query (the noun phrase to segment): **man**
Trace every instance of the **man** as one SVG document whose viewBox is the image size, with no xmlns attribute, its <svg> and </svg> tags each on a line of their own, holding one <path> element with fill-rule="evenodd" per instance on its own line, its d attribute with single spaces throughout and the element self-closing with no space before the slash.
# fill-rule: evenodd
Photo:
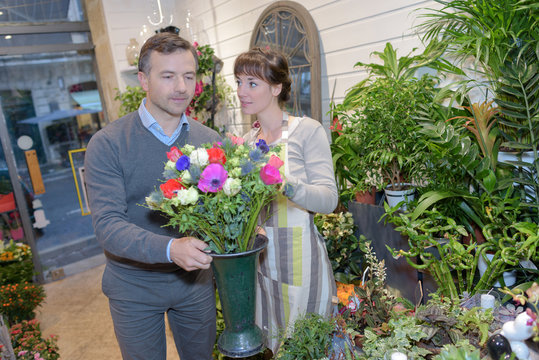
<svg viewBox="0 0 539 360">
<path fill-rule="evenodd" d="M 124 359 L 166 359 L 164 314 L 167 314 L 178 352 L 182 360 L 210 359 L 215 339 L 215 303 L 212 276 L 210 268 L 211 257 L 203 251 L 207 246 L 203 241 L 190 237 L 181 237 L 171 228 L 162 226 L 168 221 L 159 214 L 144 207 L 145 197 L 159 185 L 164 163 L 168 160 L 166 154 L 172 145 L 182 146 L 188 144 L 196 146 L 221 140 L 216 132 L 187 117 L 184 112 L 194 95 L 196 79 L 197 53 L 190 43 L 173 33 L 165 32 L 155 35 L 146 41 L 140 52 L 138 78 L 147 95 L 138 110 L 111 123 L 93 136 L 88 145 L 85 158 L 86 181 L 96 238 L 103 247 L 107 260 L 102 282 L 102 290 L 108 298 L 116 335 Z"/>
</svg>

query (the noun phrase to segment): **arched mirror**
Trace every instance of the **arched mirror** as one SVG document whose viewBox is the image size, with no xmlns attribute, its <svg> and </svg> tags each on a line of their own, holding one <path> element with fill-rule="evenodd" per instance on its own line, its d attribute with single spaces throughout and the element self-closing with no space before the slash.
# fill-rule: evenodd
<svg viewBox="0 0 539 360">
<path fill-rule="evenodd" d="M 286 55 L 289 63 L 292 81 L 291 98 L 287 105 L 287 110 L 292 114 L 298 116 L 306 115 L 321 122 L 321 106 L 320 61 L 319 38 L 316 26 L 308 11 L 301 5 L 292 1 L 277 1 L 264 10 L 255 27 L 251 38 L 250 47 L 268 47 L 280 50 Z"/>
</svg>

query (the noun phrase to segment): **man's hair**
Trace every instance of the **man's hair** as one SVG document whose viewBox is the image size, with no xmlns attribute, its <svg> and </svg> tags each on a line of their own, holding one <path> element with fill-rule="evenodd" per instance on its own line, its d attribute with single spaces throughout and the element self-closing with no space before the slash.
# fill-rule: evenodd
<svg viewBox="0 0 539 360">
<path fill-rule="evenodd" d="M 198 58 L 196 49 L 189 42 L 178 35 L 170 32 L 163 32 L 152 36 L 145 42 L 140 52 L 138 67 L 139 71 L 149 75 L 151 69 L 150 64 L 150 57 L 152 52 L 155 51 L 164 54 L 171 54 L 177 51 L 189 51 L 193 54 L 197 68 L 198 70 Z"/>
</svg>

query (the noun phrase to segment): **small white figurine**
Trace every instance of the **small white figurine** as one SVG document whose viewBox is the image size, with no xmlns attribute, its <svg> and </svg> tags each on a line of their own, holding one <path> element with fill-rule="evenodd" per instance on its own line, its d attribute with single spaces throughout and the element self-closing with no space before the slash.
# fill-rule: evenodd
<svg viewBox="0 0 539 360">
<path fill-rule="evenodd" d="M 391 360 L 407 360 L 407 356 L 404 354 L 400 352 L 393 352 L 391 355 Z"/>
<path fill-rule="evenodd" d="M 509 321 L 504 324 L 502 328 L 501 334 L 509 340 L 512 352 L 514 352 L 519 360 L 529 360 L 529 350 L 524 341 L 531 337 L 533 334 L 533 328 L 536 321 L 527 312 L 523 312 L 516 317 L 514 321 Z"/>
</svg>

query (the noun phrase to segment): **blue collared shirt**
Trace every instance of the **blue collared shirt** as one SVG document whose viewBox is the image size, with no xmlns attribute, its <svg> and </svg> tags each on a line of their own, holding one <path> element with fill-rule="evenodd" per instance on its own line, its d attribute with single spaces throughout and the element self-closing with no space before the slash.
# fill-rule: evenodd
<svg viewBox="0 0 539 360">
<path fill-rule="evenodd" d="M 182 116 L 180 122 L 178 126 L 170 137 L 165 134 L 162 128 L 155 119 L 148 111 L 145 105 L 146 103 L 146 98 L 144 98 L 141 104 L 138 109 L 138 113 L 141 119 L 143 124 L 158 140 L 167 145 L 170 146 L 174 143 L 179 136 L 182 130 L 183 125 L 187 125 L 185 130 L 189 131 L 189 124 L 185 112 Z M 170 258 L 170 250 L 171 244 L 174 239 L 171 239 L 167 246 L 166 252 L 168 261 L 172 262 Z"/>
<path fill-rule="evenodd" d="M 183 125 L 187 125 L 187 131 L 189 131 L 189 124 L 185 113 L 181 116 L 180 122 L 178 126 L 174 132 L 170 137 L 165 134 L 162 128 L 155 119 L 148 111 L 145 105 L 146 103 L 146 98 L 144 98 L 141 104 L 138 109 L 138 113 L 141 119 L 143 124 L 158 140 L 167 145 L 170 146 L 174 143 L 179 136 L 181 132 Z"/>
</svg>

